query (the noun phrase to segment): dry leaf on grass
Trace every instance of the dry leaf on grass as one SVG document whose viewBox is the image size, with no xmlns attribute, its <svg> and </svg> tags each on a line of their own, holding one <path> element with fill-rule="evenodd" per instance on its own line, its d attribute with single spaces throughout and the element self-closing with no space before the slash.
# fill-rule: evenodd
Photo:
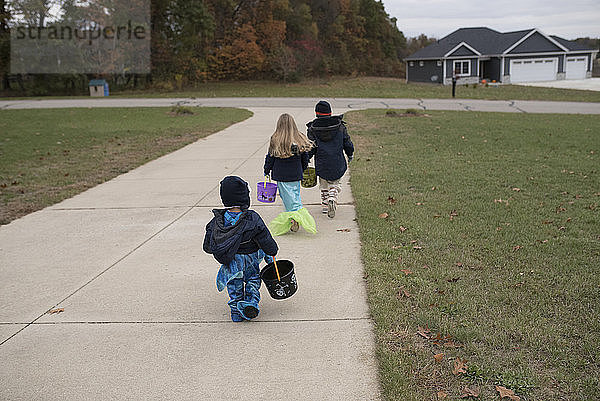
<svg viewBox="0 0 600 401">
<path fill-rule="evenodd" d="M 443 391 L 439 391 L 438 390 L 437 395 L 438 400 L 446 399 L 448 395 Z"/>
<path fill-rule="evenodd" d="M 384 213 L 379 214 L 379 216 L 377 217 L 384 219 L 388 217 L 389 215 L 389 214 L 384 212 Z"/>
<path fill-rule="evenodd" d="M 444 354 L 442 353 L 438 353 L 440 354 L 435 354 L 433 357 L 436 362 L 442 362 L 443 358 L 444 358 Z"/>
<path fill-rule="evenodd" d="M 59 313 L 64 312 L 64 308 L 55 308 L 57 309 L 52 309 L 47 312 L 49 314 L 55 314 Z"/>
<path fill-rule="evenodd" d="M 413 273 L 410 269 L 401 269 L 399 270 L 403 272 L 404 273 L 406 274 L 404 275 L 409 275 Z"/>
<path fill-rule="evenodd" d="M 454 361 L 454 367 L 452 371 L 454 375 L 462 374 L 466 373 L 466 372 L 468 368 L 467 364 L 467 360 L 464 360 L 458 357 Z"/>
<path fill-rule="evenodd" d="M 411 296 L 411 294 L 403 287 L 405 286 L 401 286 L 399 289 L 397 297 L 400 298 L 404 297 L 406 298 L 410 298 Z"/>
<path fill-rule="evenodd" d="M 424 328 L 420 326 L 419 326 L 416 334 L 417 334 L 426 339 L 430 339 L 432 336 L 431 332 L 430 331 L 427 326 Z"/>
<path fill-rule="evenodd" d="M 408 229 L 407 228 L 403 226 L 400 226 L 399 229 L 399 231 L 403 233 L 404 232 Z"/>
<path fill-rule="evenodd" d="M 344 228 L 342 229 L 338 229 L 335 231 L 342 232 L 349 232 L 352 230 L 348 228 Z"/>
<path fill-rule="evenodd" d="M 393 205 L 397 203 L 397 200 L 394 198 L 390 196 L 388 196 L 388 204 Z"/>
<path fill-rule="evenodd" d="M 522 248 L 522 246 L 518 245 L 513 247 L 513 251 L 516 251 Z"/>
<path fill-rule="evenodd" d="M 498 392 L 501 398 L 502 399 L 506 397 L 513 401 L 520 401 L 520 397 L 516 395 L 515 395 L 513 391 L 502 386 L 500 386 L 496 385 L 495 388 Z"/>
<path fill-rule="evenodd" d="M 472 389 L 466 386 L 465 387 L 463 390 L 463 393 L 461 394 L 461 398 L 476 397 L 478 397 L 480 393 L 479 389 L 476 388 Z"/>
</svg>

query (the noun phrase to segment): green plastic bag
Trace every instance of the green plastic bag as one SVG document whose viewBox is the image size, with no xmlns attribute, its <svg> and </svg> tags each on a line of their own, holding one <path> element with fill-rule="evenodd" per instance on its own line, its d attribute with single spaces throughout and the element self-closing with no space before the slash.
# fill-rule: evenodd
<svg viewBox="0 0 600 401">
<path fill-rule="evenodd" d="M 302 208 L 297 211 L 283 212 L 270 222 L 268 227 L 272 235 L 276 236 L 284 234 L 290 231 L 292 223 L 291 218 L 298 222 L 301 227 L 308 232 L 314 234 L 317 232 L 315 220 L 305 208 Z"/>
</svg>

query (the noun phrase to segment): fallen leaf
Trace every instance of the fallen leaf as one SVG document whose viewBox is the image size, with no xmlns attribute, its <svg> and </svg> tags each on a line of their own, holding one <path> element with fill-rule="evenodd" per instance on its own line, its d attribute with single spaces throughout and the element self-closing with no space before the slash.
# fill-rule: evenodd
<svg viewBox="0 0 600 401">
<path fill-rule="evenodd" d="M 393 244 L 392 249 L 399 249 L 403 247 L 402 245 L 394 245 Z"/>
<path fill-rule="evenodd" d="M 422 266 L 423 269 L 428 269 L 429 267 L 429 266 L 425 264 L 425 265 Z"/>
<path fill-rule="evenodd" d="M 456 278 L 447 279 L 448 282 L 456 282 L 461 279 L 459 278 L 461 277 L 454 277 Z"/>
<path fill-rule="evenodd" d="M 507 397 L 511 400 L 516 401 L 520 401 L 520 397 L 516 395 L 515 395 L 513 391 L 502 386 L 500 386 L 496 385 L 495 388 L 498 392 L 501 398 L 501 399 Z"/>
<path fill-rule="evenodd" d="M 439 400 L 446 399 L 448 395 L 446 395 L 448 394 L 442 391 L 438 391 L 437 394 L 438 401 Z"/>
<path fill-rule="evenodd" d="M 424 328 L 420 326 L 419 326 L 416 334 L 417 334 L 426 339 L 430 339 L 431 337 L 431 333 L 427 326 Z"/>
<path fill-rule="evenodd" d="M 457 262 L 455 265 L 458 267 L 462 267 L 463 265 L 461 262 Z"/>
<path fill-rule="evenodd" d="M 423 248 L 420 246 L 413 246 L 414 251 L 415 250 L 419 250 Z"/>
<path fill-rule="evenodd" d="M 518 245 L 513 247 L 513 251 L 516 251 L 522 248 L 522 246 Z"/>
<path fill-rule="evenodd" d="M 582 195 L 578 194 L 576 194 L 575 197 L 575 199 L 581 199 L 582 197 Z"/>
<path fill-rule="evenodd" d="M 463 360 L 459 357 L 454 360 L 454 367 L 452 371 L 454 375 L 462 374 L 466 373 L 466 372 L 468 368 L 467 363 L 466 365 L 467 360 Z"/>
<path fill-rule="evenodd" d="M 410 298 L 411 296 L 411 294 L 403 287 L 405 286 L 401 286 L 399 289 L 399 291 L 397 297 L 400 298 L 404 297 L 406 298 Z"/>
<path fill-rule="evenodd" d="M 55 308 L 57 309 L 52 309 L 47 312 L 49 314 L 55 314 L 55 313 L 57 314 L 63 312 L 64 312 L 64 308 Z"/>
<path fill-rule="evenodd" d="M 436 362 L 442 362 L 444 355 L 443 353 L 438 353 L 440 354 L 435 354 L 433 357 Z"/>
<path fill-rule="evenodd" d="M 344 228 L 342 229 L 338 229 L 335 231 L 342 232 L 349 232 L 352 230 L 349 228 Z"/>
<path fill-rule="evenodd" d="M 386 218 L 390 215 L 389 214 L 384 212 L 384 213 L 379 214 L 379 218 L 385 219 Z"/>
<path fill-rule="evenodd" d="M 411 240 L 410 242 L 411 244 L 415 244 L 419 241 L 415 240 Z"/>
<path fill-rule="evenodd" d="M 437 218 L 441 217 L 441 215 L 437 214 L 432 217 Z"/>
<path fill-rule="evenodd" d="M 480 393 L 479 389 L 476 388 L 472 389 L 466 386 L 465 387 L 463 390 L 463 393 L 461 394 L 461 398 L 476 397 L 478 397 Z"/>
<path fill-rule="evenodd" d="M 511 189 L 516 192 L 520 192 L 522 190 L 519 188 L 515 187 Z"/>
<path fill-rule="evenodd" d="M 388 196 L 388 200 L 387 198 L 389 204 L 392 205 L 396 204 L 397 202 L 397 200 L 390 196 Z"/>
<path fill-rule="evenodd" d="M 407 228 L 403 226 L 400 226 L 399 229 L 399 231 L 403 233 L 404 232 L 408 229 Z"/>
<path fill-rule="evenodd" d="M 434 185 L 431 189 L 432 191 L 436 190 L 436 188 Z"/>
<path fill-rule="evenodd" d="M 417 202 L 416 205 L 423 205 L 423 203 L 421 202 Z"/>
<path fill-rule="evenodd" d="M 410 269 L 403 269 L 399 270 L 403 272 L 404 273 L 406 274 L 404 275 L 409 275 L 413 273 Z"/>
</svg>

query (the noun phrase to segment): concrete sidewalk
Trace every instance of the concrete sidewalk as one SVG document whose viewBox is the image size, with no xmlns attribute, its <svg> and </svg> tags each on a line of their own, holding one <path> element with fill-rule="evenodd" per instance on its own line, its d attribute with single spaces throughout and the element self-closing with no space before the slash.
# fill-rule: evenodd
<svg viewBox="0 0 600 401">
<path fill-rule="evenodd" d="M 290 300 L 272 301 L 263 285 L 260 316 L 254 322 L 230 323 L 226 293 L 218 293 L 215 284 L 217 262 L 201 250 L 205 226 L 212 216 L 211 209 L 220 206 L 218 183 L 225 175 L 240 175 L 253 186 L 262 178 L 262 167 L 269 137 L 281 112 L 292 113 L 300 127 L 313 116 L 312 106 L 304 108 L 255 107 L 253 117 L 60 203 L 0 227 L 0 361 L 0 399 L 21 400 L 67 400 L 148 399 L 183 400 L 279 399 L 298 400 L 380 399 L 372 329 L 366 301 L 358 233 L 350 188 L 345 176 L 337 216 L 332 221 L 320 213 L 319 188 L 303 189 L 303 200 L 317 221 L 318 234 L 296 233 L 277 237 L 280 258 L 294 261 L 300 290 Z M 283 210 L 280 199 L 273 205 L 258 204 L 253 187 L 253 208 L 268 222 Z M 65 308 L 61 314 L 45 314 L 51 308 Z"/>
</svg>

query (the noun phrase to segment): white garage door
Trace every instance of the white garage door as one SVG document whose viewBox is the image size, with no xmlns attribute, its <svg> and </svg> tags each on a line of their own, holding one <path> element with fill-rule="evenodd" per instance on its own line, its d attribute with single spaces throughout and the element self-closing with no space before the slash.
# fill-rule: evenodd
<svg viewBox="0 0 600 401">
<path fill-rule="evenodd" d="M 566 70 L 566 79 L 586 79 L 587 63 L 587 57 L 567 57 Z"/>
<path fill-rule="evenodd" d="M 510 65 L 510 83 L 543 81 L 549 81 L 556 80 L 557 67 L 558 65 L 557 58 L 547 58 L 543 59 L 529 59 L 511 60 Z"/>
</svg>

